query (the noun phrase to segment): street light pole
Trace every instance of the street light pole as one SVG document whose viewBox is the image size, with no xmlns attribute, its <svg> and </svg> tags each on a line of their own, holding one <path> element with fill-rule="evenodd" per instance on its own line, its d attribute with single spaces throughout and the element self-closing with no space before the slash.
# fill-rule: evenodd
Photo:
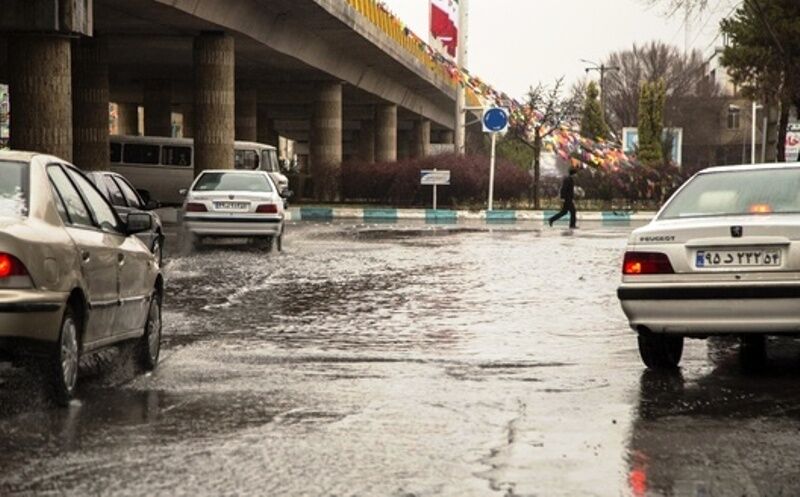
<svg viewBox="0 0 800 497">
<path fill-rule="evenodd" d="M 468 0 L 458 0 L 459 18 L 457 49 L 457 65 L 459 72 L 459 80 L 457 84 L 455 126 L 454 140 L 456 153 L 463 156 L 466 152 L 466 89 L 462 84 L 460 77 L 464 68 L 466 68 L 468 63 L 468 52 L 467 48 L 468 38 Z"/>
<path fill-rule="evenodd" d="M 600 102 L 602 115 L 604 121 L 607 121 L 606 111 L 605 80 L 606 73 L 609 72 L 619 71 L 621 67 L 615 66 L 607 66 L 603 63 L 599 64 L 595 62 L 582 59 L 580 61 L 592 65 L 584 70 L 587 74 L 592 71 L 598 71 L 600 75 Z"/>
</svg>

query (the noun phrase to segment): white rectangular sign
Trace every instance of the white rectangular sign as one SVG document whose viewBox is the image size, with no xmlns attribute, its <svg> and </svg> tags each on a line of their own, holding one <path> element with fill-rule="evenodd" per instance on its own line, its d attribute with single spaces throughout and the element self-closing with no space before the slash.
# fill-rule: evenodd
<svg viewBox="0 0 800 497">
<path fill-rule="evenodd" d="M 450 185 L 451 174 L 449 170 L 421 170 L 421 185 Z"/>
</svg>

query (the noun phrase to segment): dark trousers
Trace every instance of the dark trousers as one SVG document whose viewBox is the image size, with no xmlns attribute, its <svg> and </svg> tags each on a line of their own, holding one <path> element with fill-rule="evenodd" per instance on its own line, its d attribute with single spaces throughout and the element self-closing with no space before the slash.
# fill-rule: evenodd
<svg viewBox="0 0 800 497">
<path fill-rule="evenodd" d="M 573 200 L 564 200 L 562 210 L 548 220 L 551 225 L 563 217 L 568 213 L 570 214 L 570 222 L 569 226 L 572 228 L 576 227 L 576 208 Z"/>
</svg>

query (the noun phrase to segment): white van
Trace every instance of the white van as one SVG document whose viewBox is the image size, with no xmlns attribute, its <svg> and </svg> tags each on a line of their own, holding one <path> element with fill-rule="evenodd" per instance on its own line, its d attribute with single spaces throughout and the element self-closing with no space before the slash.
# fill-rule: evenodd
<svg viewBox="0 0 800 497">
<path fill-rule="evenodd" d="M 138 190 L 146 192 L 154 200 L 166 205 L 177 205 L 182 203 L 183 198 L 178 191 L 189 187 L 194 179 L 194 153 L 193 140 L 189 138 L 179 138 L 111 135 L 110 140 L 110 170 L 120 174 L 129 180 Z M 262 143 L 235 141 L 234 168 L 239 169 L 262 170 L 269 173 L 279 190 L 288 189 L 288 178 L 280 172 L 276 148 Z"/>
</svg>

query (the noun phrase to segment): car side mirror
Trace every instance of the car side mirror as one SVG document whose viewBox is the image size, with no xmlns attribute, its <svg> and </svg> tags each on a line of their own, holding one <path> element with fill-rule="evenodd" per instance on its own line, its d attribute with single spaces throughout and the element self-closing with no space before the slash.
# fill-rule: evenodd
<svg viewBox="0 0 800 497">
<path fill-rule="evenodd" d="M 147 201 L 146 201 L 144 206 L 144 210 L 149 211 L 155 210 L 161 207 L 161 204 L 157 201 L 151 199 Z"/>
<path fill-rule="evenodd" d="M 128 235 L 132 235 L 145 232 L 152 230 L 153 224 L 153 218 L 150 213 L 141 211 L 135 211 L 128 214 L 126 224 L 126 231 Z"/>
<path fill-rule="evenodd" d="M 184 196 L 184 197 L 188 194 L 188 190 L 187 188 L 183 188 L 178 191 L 179 195 Z"/>
</svg>

